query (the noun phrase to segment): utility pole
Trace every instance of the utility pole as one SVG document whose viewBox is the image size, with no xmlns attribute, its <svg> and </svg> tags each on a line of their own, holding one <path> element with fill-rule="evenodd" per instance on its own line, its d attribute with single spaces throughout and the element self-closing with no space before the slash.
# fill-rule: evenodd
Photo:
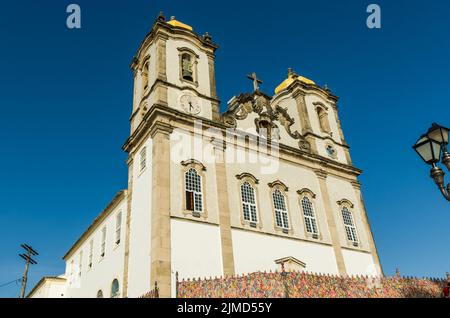
<svg viewBox="0 0 450 318">
<path fill-rule="evenodd" d="M 34 265 L 38 263 L 36 261 L 32 259 L 32 256 L 37 256 L 38 254 L 32 247 L 26 244 L 22 244 L 21 246 L 26 252 L 26 254 L 19 254 L 20 257 L 25 260 L 25 268 L 24 275 L 22 280 L 20 298 L 24 298 L 25 297 L 25 293 L 28 275 L 29 266 L 30 264 Z"/>
</svg>

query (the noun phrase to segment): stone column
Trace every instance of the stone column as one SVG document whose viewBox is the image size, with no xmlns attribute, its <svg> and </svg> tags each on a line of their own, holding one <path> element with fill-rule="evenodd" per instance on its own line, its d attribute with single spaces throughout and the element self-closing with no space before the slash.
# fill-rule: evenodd
<svg viewBox="0 0 450 318">
<path fill-rule="evenodd" d="M 296 102 L 302 128 L 302 134 L 305 135 L 306 133 L 310 133 L 312 132 L 312 128 L 311 126 L 308 112 L 305 99 L 305 94 L 301 91 L 297 91 L 293 96 Z"/>
<path fill-rule="evenodd" d="M 170 135 L 173 129 L 169 124 L 161 122 L 156 122 L 151 130 L 151 136 L 153 140 L 152 155 L 152 199 L 151 222 L 151 252 L 150 285 L 154 288 L 155 280 L 158 284 L 160 297 L 165 298 L 171 297 L 171 239 L 170 208 Z"/>
<path fill-rule="evenodd" d="M 221 246 L 224 275 L 234 275 L 235 271 L 234 266 L 234 260 L 232 239 L 231 230 L 230 210 L 229 205 L 228 186 L 226 170 L 225 155 L 225 143 L 221 140 L 213 140 L 212 141 L 214 147 L 215 161 L 216 179 L 218 200 L 219 216 L 219 222 L 221 241 Z"/>
<path fill-rule="evenodd" d="M 331 202 L 328 191 L 328 188 L 326 184 L 327 173 L 322 170 L 314 170 L 318 178 L 321 192 L 323 199 L 326 215 L 327 222 L 336 259 L 338 270 L 340 275 L 345 275 L 347 274 L 344 260 L 341 248 L 339 234 L 336 227 L 336 223 Z"/>
<path fill-rule="evenodd" d="M 374 262 L 380 274 L 384 276 L 381 264 L 379 258 L 378 253 L 373 236 L 373 234 L 367 214 L 366 210 L 365 205 L 361 191 L 361 184 L 357 181 L 353 181 L 352 185 L 355 191 L 356 198 L 359 198 L 359 203 L 361 214 L 362 219 L 367 236 L 370 250 L 374 260 Z"/>
<path fill-rule="evenodd" d="M 168 37 L 164 35 L 160 35 L 157 40 L 156 55 L 157 61 L 156 59 L 156 63 L 157 71 L 156 69 L 157 76 L 155 88 L 156 93 L 155 96 L 155 100 L 157 104 L 168 105 L 168 90 L 166 85 L 163 83 L 167 81 L 167 66 L 166 46 Z"/>
<path fill-rule="evenodd" d="M 302 135 L 305 136 L 306 141 L 310 144 L 312 153 L 317 154 L 317 148 L 314 137 L 309 134 L 312 133 L 312 129 L 308 112 L 306 104 L 304 92 L 299 90 L 293 94 L 293 96 L 296 102 L 300 120 L 300 122 L 302 129 Z"/>
<path fill-rule="evenodd" d="M 166 62 L 167 57 L 166 56 L 166 48 L 168 37 L 165 35 L 160 35 L 157 39 L 156 55 L 157 59 L 156 61 L 157 69 L 157 78 L 162 80 L 167 81 Z"/>
<path fill-rule="evenodd" d="M 123 289 L 122 294 L 124 298 L 128 296 L 128 277 L 129 255 L 130 235 L 131 213 L 132 194 L 133 184 L 133 158 L 130 158 L 128 162 L 129 171 L 128 174 L 128 179 L 127 202 L 127 212 L 126 216 L 125 237 L 125 245 L 124 266 L 123 281 L 122 286 L 123 284 Z"/>
<path fill-rule="evenodd" d="M 216 81 L 215 76 L 215 63 L 214 59 L 215 59 L 214 53 L 208 53 L 208 62 L 209 72 L 210 88 L 210 92 L 211 98 L 216 99 L 217 99 Z M 219 103 L 215 101 L 211 101 L 212 105 L 212 119 L 217 122 L 220 118 L 220 114 Z"/>
<path fill-rule="evenodd" d="M 347 163 L 347 164 L 352 165 L 352 160 L 350 155 L 349 148 L 344 136 L 342 128 L 340 118 L 339 120 L 338 110 L 336 105 L 333 105 L 334 114 L 336 119 L 339 133 L 341 140 L 341 142 L 344 146 L 344 152 L 346 157 Z"/>
</svg>

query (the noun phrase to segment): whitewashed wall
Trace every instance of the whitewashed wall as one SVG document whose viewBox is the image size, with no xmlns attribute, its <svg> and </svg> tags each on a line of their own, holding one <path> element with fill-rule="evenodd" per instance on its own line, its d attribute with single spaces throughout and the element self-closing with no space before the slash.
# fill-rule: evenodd
<svg viewBox="0 0 450 318">
<path fill-rule="evenodd" d="M 62 280 L 45 279 L 44 283 L 38 288 L 34 291 L 32 295 L 29 296 L 29 298 L 65 298 L 67 290 L 66 285 L 66 281 Z"/>
<path fill-rule="evenodd" d="M 93 298 L 97 296 L 97 292 L 101 289 L 105 298 L 110 297 L 111 285 L 114 279 L 118 279 L 120 290 L 122 289 L 124 258 L 125 232 L 125 223 L 127 207 L 126 195 L 104 221 L 97 226 L 92 234 L 84 240 L 83 244 L 77 249 L 73 253 L 66 261 L 67 294 L 67 298 Z M 121 239 L 118 245 L 115 243 L 116 229 L 116 216 L 120 211 L 122 214 Z M 102 228 L 106 226 L 107 230 L 105 250 L 105 256 L 101 257 Z M 93 251 L 92 268 L 88 268 L 90 243 L 93 238 Z M 79 257 L 81 249 L 83 251 L 81 273 L 81 277 L 79 274 Z"/>
<path fill-rule="evenodd" d="M 150 257 L 151 241 L 151 217 L 152 195 L 152 151 L 153 143 L 151 138 L 148 138 L 146 142 L 139 148 L 134 157 L 133 172 L 133 182 L 131 212 L 130 237 L 128 278 L 128 297 L 137 297 L 141 296 L 150 290 L 150 265 L 151 261 Z M 145 146 L 147 150 L 147 162 L 146 169 L 141 173 L 139 156 L 141 149 Z"/>
<path fill-rule="evenodd" d="M 271 236 L 240 230 L 233 230 L 232 232 L 234 259 L 235 257 L 235 269 L 238 274 L 260 271 L 279 270 L 279 266 L 274 261 L 281 258 L 289 256 L 294 257 L 307 264 L 305 270 L 321 273 L 337 274 L 338 272 L 334 252 L 332 247 L 323 245 L 293 240 L 286 238 Z"/>
<path fill-rule="evenodd" d="M 377 276 L 381 274 L 378 268 L 375 264 L 373 258 L 371 254 L 350 250 L 342 249 L 342 251 L 347 272 L 348 275 L 360 275 Z"/>
<path fill-rule="evenodd" d="M 219 276 L 223 275 L 221 249 L 220 231 L 218 225 L 202 224 L 197 222 L 185 220 L 171 219 L 171 233 L 172 249 L 171 253 L 172 261 L 172 273 L 175 274 L 178 270 L 180 279 L 195 278 L 202 277 Z"/>
</svg>

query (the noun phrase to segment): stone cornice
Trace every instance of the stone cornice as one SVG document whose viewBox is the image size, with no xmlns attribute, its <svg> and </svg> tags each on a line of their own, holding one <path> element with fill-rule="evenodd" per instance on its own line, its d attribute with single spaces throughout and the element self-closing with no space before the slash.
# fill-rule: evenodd
<svg viewBox="0 0 450 318">
<path fill-rule="evenodd" d="M 326 179 L 328 175 L 328 174 L 325 170 L 319 169 L 315 169 L 314 172 L 319 179 Z"/>
<path fill-rule="evenodd" d="M 195 121 L 201 119 L 204 130 L 212 127 L 225 130 L 229 127 L 220 122 L 213 121 L 205 118 L 200 118 L 184 113 L 172 108 L 162 105 L 154 104 L 145 115 L 141 123 L 125 143 L 123 147 L 123 151 L 130 152 L 133 147 L 148 130 L 158 118 L 162 121 L 169 123 L 171 121 L 178 122 L 193 126 Z M 328 171 L 335 170 L 345 174 L 353 175 L 355 178 L 363 172 L 359 169 L 353 166 L 342 163 L 314 154 L 309 153 L 296 148 L 281 144 L 279 146 L 280 151 L 280 155 L 286 155 L 291 156 L 294 158 L 300 158 L 310 161 L 312 166 L 317 166 L 322 167 Z M 257 136 L 238 130 L 233 131 L 234 136 L 244 135 L 249 136 L 249 140 L 257 140 Z"/>
<path fill-rule="evenodd" d="M 304 134 L 304 137 L 311 136 L 312 136 L 319 139 L 323 140 L 327 140 L 331 141 L 336 145 L 340 146 L 344 148 L 350 149 L 349 145 L 345 142 L 346 143 L 340 143 L 333 139 L 332 137 L 328 136 L 321 136 L 314 133 L 310 131 L 309 131 Z"/>
<path fill-rule="evenodd" d="M 212 137 L 210 141 L 215 150 L 224 151 L 226 150 L 226 144 L 225 140 L 221 139 L 218 139 L 214 137 Z"/>
<path fill-rule="evenodd" d="M 361 183 L 359 181 L 355 180 L 356 181 L 351 182 L 352 185 L 355 189 L 360 190 L 361 188 Z"/>
<path fill-rule="evenodd" d="M 150 134 L 153 139 L 157 134 L 169 135 L 173 132 L 173 128 L 171 125 L 161 121 L 156 121 L 152 126 L 150 130 Z"/>
<path fill-rule="evenodd" d="M 131 122 L 135 116 L 139 113 L 141 106 L 142 103 L 155 91 L 155 87 L 159 85 L 165 85 L 165 86 L 181 90 L 189 90 L 195 93 L 197 96 L 210 101 L 213 102 L 220 104 L 221 101 L 219 99 L 205 95 L 199 92 L 193 87 L 187 85 L 181 86 L 175 85 L 177 84 L 170 83 L 165 80 L 158 78 L 157 78 L 152 85 L 145 95 L 142 98 L 139 104 L 139 108 L 138 106 L 131 115 L 129 119 Z"/>
</svg>

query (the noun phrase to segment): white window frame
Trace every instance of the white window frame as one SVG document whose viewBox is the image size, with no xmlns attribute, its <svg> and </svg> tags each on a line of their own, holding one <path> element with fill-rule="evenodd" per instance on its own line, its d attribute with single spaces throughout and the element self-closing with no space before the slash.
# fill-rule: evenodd
<svg viewBox="0 0 450 318">
<path fill-rule="evenodd" d="M 203 191 L 202 176 L 193 166 L 186 171 L 184 175 L 185 195 L 189 192 L 193 194 L 193 210 L 188 210 L 192 212 L 200 214 L 204 211 L 203 195 Z M 186 208 L 187 211 L 187 207 Z"/>
<path fill-rule="evenodd" d="M 140 173 L 144 171 L 146 169 L 147 165 L 147 148 L 148 147 L 144 146 L 139 153 L 139 171 Z"/>
<path fill-rule="evenodd" d="M 253 185 L 248 181 L 244 181 L 240 186 L 240 192 L 242 208 L 243 217 L 244 221 L 256 224 L 258 223 L 258 213 L 257 198 L 256 191 Z M 244 191 L 243 189 L 247 184 L 250 189 L 248 194 L 247 192 L 248 199 L 253 199 L 253 202 L 246 202 L 244 198 Z M 248 217 L 246 217 L 246 213 L 245 212 L 247 208 L 248 213 Z M 252 210 L 253 207 L 253 212 Z"/>
<path fill-rule="evenodd" d="M 313 201 L 307 196 L 306 195 L 301 198 L 301 206 L 303 214 L 305 225 L 305 231 L 309 234 L 313 236 L 317 236 L 318 237 L 320 233 L 316 215 Z M 309 204 L 309 207 L 304 205 Z M 308 208 L 311 211 L 307 211 Z"/>
<path fill-rule="evenodd" d="M 344 225 L 347 240 L 355 244 L 359 244 L 358 234 L 357 231 L 352 211 L 346 206 L 342 206 L 344 207 L 341 207 L 341 214 Z M 345 212 L 349 213 L 347 214 L 349 215 L 344 215 Z"/>
<path fill-rule="evenodd" d="M 91 269 L 93 265 L 93 253 L 94 243 L 93 239 L 91 239 L 89 245 L 89 255 L 88 262 L 89 260 L 88 267 L 90 269 Z"/>
<path fill-rule="evenodd" d="M 292 227 L 290 227 L 290 222 L 286 196 L 280 189 L 276 188 L 272 193 L 272 200 L 273 206 L 275 213 L 275 225 L 279 228 L 283 229 L 284 230 L 288 230 Z M 282 202 L 277 202 L 276 198 L 279 194 L 279 199 L 282 199 Z M 277 205 L 281 205 L 279 204 L 284 205 L 284 209 L 277 207 Z M 281 221 L 281 224 L 278 222 Z"/>
<path fill-rule="evenodd" d="M 101 244 L 101 252 L 100 254 L 102 260 L 105 257 L 106 253 L 106 240 L 107 230 L 105 225 L 102 229 L 101 233 L 102 237 Z"/>
<path fill-rule="evenodd" d="M 79 253 L 79 272 L 78 274 L 81 278 L 82 274 L 82 269 L 83 255 L 83 251 L 82 249 Z"/>
<path fill-rule="evenodd" d="M 117 215 L 116 216 L 116 225 L 115 240 L 115 244 L 116 246 L 120 244 L 121 240 L 121 236 L 122 218 L 122 211 L 119 211 Z"/>
</svg>

